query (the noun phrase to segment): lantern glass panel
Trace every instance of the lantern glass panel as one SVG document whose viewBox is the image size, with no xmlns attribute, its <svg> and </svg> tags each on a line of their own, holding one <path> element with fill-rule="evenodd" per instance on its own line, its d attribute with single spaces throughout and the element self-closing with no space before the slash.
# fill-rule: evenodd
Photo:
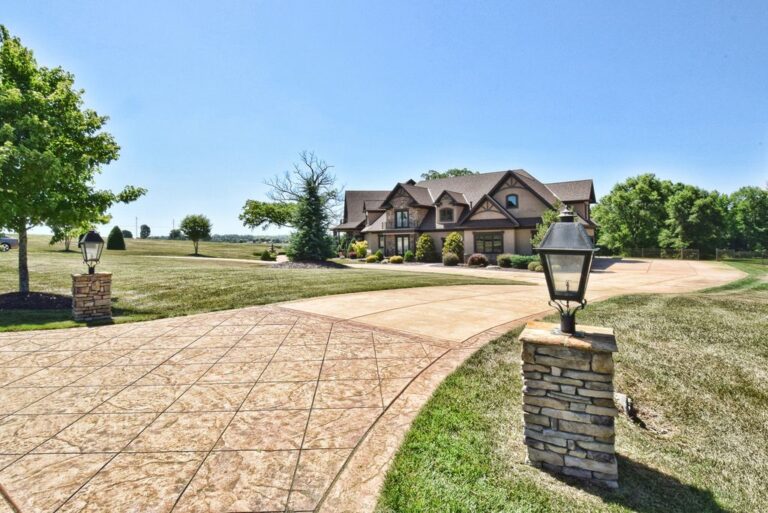
<svg viewBox="0 0 768 513">
<path fill-rule="evenodd" d="M 86 242 L 82 243 L 83 251 L 83 255 L 85 262 L 90 264 L 99 262 L 100 255 L 103 244 L 96 242 Z"/>
<path fill-rule="evenodd" d="M 585 254 L 570 254 L 549 254 L 545 255 L 551 275 L 554 291 L 556 295 L 566 298 L 570 297 L 577 298 L 579 293 L 580 283 L 586 256 Z"/>
</svg>

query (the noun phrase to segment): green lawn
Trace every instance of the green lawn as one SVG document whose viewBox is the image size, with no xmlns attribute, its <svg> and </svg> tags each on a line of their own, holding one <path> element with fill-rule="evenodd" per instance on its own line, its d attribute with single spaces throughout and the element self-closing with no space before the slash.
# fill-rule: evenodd
<svg viewBox="0 0 768 513">
<path fill-rule="evenodd" d="M 196 258 L 180 259 L 149 256 L 151 247 L 159 247 L 164 256 L 183 255 L 192 247 L 189 241 L 129 241 L 128 251 L 104 251 L 98 270 L 113 272 L 113 311 L 116 322 L 134 321 L 250 306 L 331 294 L 423 286 L 475 284 L 511 284 L 508 280 L 489 279 L 460 276 L 361 269 L 273 269 L 266 264 Z M 78 252 L 65 253 L 49 247 L 44 239 L 38 236 L 32 241 L 29 261 L 31 277 L 31 289 L 36 292 L 71 294 L 71 274 L 86 271 Z M 0 331 L 76 326 L 67 310 L 0 310 Z M 17 291 L 17 251 L 0 254 L 0 292 Z M 201 250 L 212 256 L 245 256 L 223 247 L 228 245 L 238 248 L 256 245 L 219 243 L 201 246 Z"/>
<path fill-rule="evenodd" d="M 617 355 L 616 387 L 634 399 L 645 427 L 621 417 L 617 422 L 620 489 L 614 492 L 595 489 L 550 476 L 524 464 L 525 450 L 522 441 L 522 426 L 519 329 L 485 346 L 444 382 L 415 420 L 389 472 L 379 502 L 380 512 L 666 512 L 768 512 L 768 341 L 768 289 L 765 266 L 739 262 L 735 265 L 751 275 L 735 284 L 700 293 L 673 295 L 631 295 L 593 304 L 578 315 L 581 323 L 612 326 L 616 330 L 620 351 Z"/>
</svg>

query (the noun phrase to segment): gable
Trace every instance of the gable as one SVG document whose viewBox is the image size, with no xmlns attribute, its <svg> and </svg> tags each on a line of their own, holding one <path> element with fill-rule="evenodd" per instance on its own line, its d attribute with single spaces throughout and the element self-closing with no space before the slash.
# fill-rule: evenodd
<svg viewBox="0 0 768 513">
<path fill-rule="evenodd" d="M 467 219 L 472 220 L 503 219 L 507 219 L 507 217 L 503 211 L 493 202 L 486 198 L 481 201 L 477 206 L 477 207 Z"/>
</svg>

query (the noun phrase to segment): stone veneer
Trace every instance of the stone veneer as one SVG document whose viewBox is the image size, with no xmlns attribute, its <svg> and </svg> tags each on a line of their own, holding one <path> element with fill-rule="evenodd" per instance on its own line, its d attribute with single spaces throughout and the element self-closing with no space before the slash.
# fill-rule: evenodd
<svg viewBox="0 0 768 513">
<path fill-rule="evenodd" d="M 618 488 L 618 472 L 614 446 L 615 439 L 614 418 L 618 413 L 613 400 L 613 353 L 618 351 L 612 328 L 577 326 L 578 337 L 552 332 L 560 325 L 531 321 L 521 335 L 523 383 L 524 437 L 530 464 L 548 471 L 584 479 L 594 483 L 612 488 Z"/>
<path fill-rule="evenodd" d="M 97 273 L 93 274 L 72 274 L 72 291 L 73 301 L 72 305 L 73 317 L 75 321 L 87 321 L 108 320 L 112 318 L 111 307 L 111 285 L 112 273 Z"/>
</svg>

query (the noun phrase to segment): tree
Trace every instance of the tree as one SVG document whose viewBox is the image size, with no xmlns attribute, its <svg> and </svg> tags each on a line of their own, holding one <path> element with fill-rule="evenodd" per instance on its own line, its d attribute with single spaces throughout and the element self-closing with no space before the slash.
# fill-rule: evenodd
<svg viewBox="0 0 768 513">
<path fill-rule="evenodd" d="M 447 253 L 452 253 L 458 256 L 459 259 L 463 261 L 464 249 L 463 236 L 458 232 L 451 232 L 446 238 L 442 249 L 442 253 L 444 257 Z"/>
<path fill-rule="evenodd" d="M 333 255 L 333 241 L 329 234 L 330 223 L 341 200 L 340 192 L 335 186 L 335 177 L 330 173 L 331 166 L 311 152 L 300 153 L 300 163 L 294 165 L 294 169 L 265 182 L 272 190 L 267 194 L 271 202 L 247 200 L 239 219 L 249 228 L 264 227 L 271 225 L 292 227 L 296 230 L 291 236 L 286 253 L 293 260 L 325 260 Z"/>
<path fill-rule="evenodd" d="M 149 226 L 143 223 L 140 227 L 140 238 L 143 239 L 147 239 L 150 235 L 151 234 L 151 230 Z"/>
<path fill-rule="evenodd" d="M 119 147 L 109 133 L 102 131 L 107 118 L 83 107 L 83 90 L 74 88 L 74 76 L 59 67 L 51 68 L 39 66 L 30 50 L 24 47 L 18 37 L 12 37 L 4 26 L 0 25 L 0 189 L 2 196 L 0 203 L 0 225 L 18 233 L 19 243 L 18 259 L 19 290 L 22 295 L 29 294 L 28 243 L 28 230 L 37 225 L 70 226 L 98 219 L 116 202 L 131 202 L 143 195 L 147 190 L 129 186 L 119 193 L 95 189 L 94 179 L 103 166 L 118 158 Z"/>
<path fill-rule="evenodd" d="M 420 235 L 416 243 L 415 257 L 418 262 L 434 262 L 436 259 L 436 252 L 433 239 L 430 235 L 425 233 L 425 234 Z"/>
<path fill-rule="evenodd" d="M 423 180 L 432 180 L 444 178 L 464 176 L 478 174 L 477 172 L 470 170 L 466 168 L 452 168 L 442 172 L 434 170 L 430 170 L 422 174 L 421 176 Z"/>
<path fill-rule="evenodd" d="M 712 256 L 725 239 L 725 207 L 727 199 L 716 192 L 710 192 L 691 185 L 684 185 L 668 199 L 666 206 L 666 216 L 665 227 L 659 235 L 659 243 L 661 247 L 675 249 L 698 248 L 701 256 Z"/>
<path fill-rule="evenodd" d="M 730 195 L 730 206 L 731 244 L 735 249 L 748 250 L 763 250 L 768 248 L 768 189 L 762 189 L 758 187 L 743 187 Z"/>
<path fill-rule="evenodd" d="M 106 245 L 106 249 L 111 250 L 125 250 L 126 248 L 123 233 L 118 226 L 115 226 L 110 232 L 108 236 Z"/>
<path fill-rule="evenodd" d="M 125 239 L 132 239 L 133 237 L 133 235 L 131 231 L 127 230 L 122 230 L 122 234 Z"/>
<path fill-rule="evenodd" d="M 72 240 L 78 240 L 80 236 L 90 230 L 95 229 L 95 223 L 89 222 L 83 222 L 83 223 L 72 225 L 49 225 L 53 233 L 52 237 L 49 244 L 52 245 L 62 242 L 64 243 L 64 251 L 69 253 Z M 103 224 L 109 222 L 111 216 L 104 216 L 99 222 L 99 224 Z"/>
<path fill-rule="evenodd" d="M 188 239 L 192 240 L 194 247 L 194 255 L 198 255 L 199 240 L 210 238 L 212 226 L 210 221 L 205 215 L 189 215 L 182 219 L 180 226 L 181 230 Z"/>
<path fill-rule="evenodd" d="M 593 211 L 592 217 L 600 227 L 598 244 L 602 247 L 619 252 L 635 248 L 656 247 L 667 216 L 666 206 L 667 198 L 681 186 L 665 180 L 660 180 L 653 174 L 643 174 L 636 177 L 632 177 L 614 186 L 609 194 L 603 197 Z"/>
<path fill-rule="evenodd" d="M 530 241 L 533 248 L 538 247 L 551 224 L 559 220 L 559 214 L 563 207 L 562 201 L 557 200 L 551 209 L 547 209 L 542 215 L 542 222 L 537 224 Z"/>
<path fill-rule="evenodd" d="M 183 236 L 183 235 L 180 229 L 172 229 L 169 233 L 169 239 L 172 240 L 181 240 Z"/>
</svg>

